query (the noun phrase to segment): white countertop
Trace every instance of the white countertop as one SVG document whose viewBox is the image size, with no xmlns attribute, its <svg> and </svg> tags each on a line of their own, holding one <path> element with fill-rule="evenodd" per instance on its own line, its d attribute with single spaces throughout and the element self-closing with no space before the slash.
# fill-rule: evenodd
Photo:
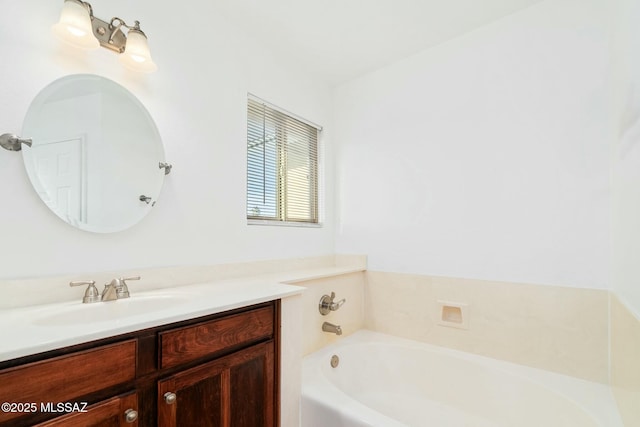
<svg viewBox="0 0 640 427">
<path fill-rule="evenodd" d="M 0 311 L 0 361 L 3 361 L 148 328 L 185 320 L 300 294 L 304 291 L 303 287 L 274 282 L 267 282 L 258 277 L 212 282 L 141 292 L 131 291 L 131 298 L 107 302 L 84 304 L 80 301 L 46 304 Z"/>
</svg>

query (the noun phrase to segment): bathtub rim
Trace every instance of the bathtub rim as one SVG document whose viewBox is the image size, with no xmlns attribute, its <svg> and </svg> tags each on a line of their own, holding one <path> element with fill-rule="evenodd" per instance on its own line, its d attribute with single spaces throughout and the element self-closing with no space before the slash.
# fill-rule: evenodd
<svg viewBox="0 0 640 427">
<path fill-rule="evenodd" d="M 561 396 L 570 401 L 595 420 L 598 425 L 604 427 L 624 427 L 610 386 L 566 375 L 462 351 L 364 329 L 360 329 L 352 334 L 303 357 L 302 366 L 302 398 L 306 396 L 316 401 L 322 401 L 325 405 L 358 418 L 363 417 L 362 422 L 371 419 L 379 422 L 377 415 L 383 416 L 386 422 L 395 422 L 394 427 L 406 425 L 378 412 L 345 393 L 330 381 L 322 372 L 322 363 L 329 363 L 329 359 L 332 354 L 339 354 L 340 348 L 363 343 L 376 343 L 405 346 L 409 348 L 433 351 L 479 365 L 483 368 L 514 376 L 520 379 L 531 382 Z M 311 380 L 315 381 L 315 386 L 311 388 L 307 382 Z"/>
</svg>

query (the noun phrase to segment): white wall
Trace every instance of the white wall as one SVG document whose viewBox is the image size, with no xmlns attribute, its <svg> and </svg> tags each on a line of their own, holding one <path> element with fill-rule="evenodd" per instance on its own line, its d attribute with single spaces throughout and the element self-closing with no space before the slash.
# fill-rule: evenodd
<svg viewBox="0 0 640 427">
<path fill-rule="evenodd" d="M 151 49 L 159 70 L 151 75 L 134 74 L 121 67 L 115 54 L 103 49 L 86 53 L 67 47 L 52 36 L 51 27 L 58 19 L 63 1 L 25 0 L 17 2 L 1 1 L 0 49 L 5 60 L 0 79 L 0 132 L 20 132 L 25 114 L 31 101 L 40 90 L 55 79 L 74 73 L 92 73 L 107 77 L 126 87 L 138 97 L 155 119 L 164 142 L 167 160 L 174 165 L 157 204 L 149 216 L 129 230 L 114 234 L 100 235 L 79 231 L 64 223 L 48 210 L 33 191 L 23 166 L 21 154 L 4 151 L 0 153 L 0 267 L 0 279 L 174 265 L 207 264 L 318 255 L 332 253 L 334 248 L 333 187 L 331 163 L 326 164 L 326 215 L 324 229 L 247 226 L 245 216 L 246 160 L 246 93 L 250 92 L 324 126 L 325 157 L 332 158 L 329 116 L 330 97 L 328 87 L 296 69 L 296 65 L 275 58 L 255 40 L 248 38 L 222 19 L 208 1 L 197 0 L 179 8 L 173 2 L 109 0 L 92 0 L 95 15 L 104 19 L 117 15 L 130 24 L 137 18 L 149 37 Z"/>
<path fill-rule="evenodd" d="M 639 261 L 640 247 L 640 53 L 640 29 L 638 25 L 640 18 L 640 2 L 636 0 L 618 0 L 612 4 L 616 6 L 613 59 L 616 80 L 614 109 L 616 110 L 613 137 L 612 164 L 613 203 L 612 214 L 613 250 L 612 287 L 622 302 L 635 313 L 636 317 L 640 320 L 640 265 Z"/>
<path fill-rule="evenodd" d="M 544 2 L 461 37 L 343 85 L 335 91 L 334 122 L 338 153 L 337 175 L 339 216 L 336 247 L 338 253 L 368 253 L 370 270 L 375 270 L 598 288 L 608 288 L 609 248 L 609 77 L 608 14 L 605 0 L 561 0 Z"/>
</svg>

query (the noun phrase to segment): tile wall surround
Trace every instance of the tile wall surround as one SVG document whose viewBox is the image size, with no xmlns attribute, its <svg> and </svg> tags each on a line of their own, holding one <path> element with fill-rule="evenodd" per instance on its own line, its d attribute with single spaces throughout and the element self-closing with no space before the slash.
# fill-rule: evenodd
<svg viewBox="0 0 640 427">
<path fill-rule="evenodd" d="M 584 289 L 542 285 L 536 285 L 367 271 L 365 295 L 365 328 L 402 337 L 543 369 L 593 381 L 608 383 L 608 291 L 602 290 Z M 469 304 L 469 330 L 439 326 L 438 299 Z"/>
<path fill-rule="evenodd" d="M 24 306 L 80 300 L 84 293 L 84 287 L 70 288 L 68 282 L 76 280 L 95 280 L 99 289 L 114 278 L 140 275 L 143 280 L 130 282 L 130 292 L 160 289 L 212 281 L 240 279 L 250 276 L 263 280 L 292 283 L 315 277 L 321 277 L 343 271 L 366 270 L 366 256 L 354 255 L 326 255 L 326 256 L 211 265 L 203 266 L 185 266 L 138 269 L 45 277 L 10 279 L 0 279 L 0 286 L 3 290 L 3 297 L 0 301 L 0 309 L 14 308 Z"/>
<path fill-rule="evenodd" d="M 626 426 L 640 426 L 640 318 L 636 317 L 620 300 L 617 296 L 611 295 L 611 384 L 614 396 L 623 421 Z"/>
<path fill-rule="evenodd" d="M 363 328 L 547 370 L 605 384 L 609 383 L 609 291 L 557 286 L 539 285 L 367 271 L 295 283 L 308 289 L 302 296 L 302 347 L 305 356 L 341 338 L 321 331 L 322 322 L 328 321 L 342 326 L 344 336 Z M 469 330 L 464 330 L 439 325 L 438 300 L 469 304 Z M 336 292 L 336 299 L 346 298 L 347 302 L 341 309 L 322 317 L 317 310 L 318 301 L 323 294 L 332 292 Z M 353 304 L 360 297 L 361 305 Z M 633 368 L 623 367 L 622 372 Z M 638 362 L 633 367 L 639 369 Z"/>
<path fill-rule="evenodd" d="M 357 272 L 337 276 L 297 282 L 296 285 L 305 287 L 306 291 L 301 295 L 303 307 L 302 316 L 302 354 L 307 355 L 327 345 L 364 327 L 364 321 L 365 315 L 364 310 L 365 272 Z M 341 308 L 326 315 L 321 315 L 318 309 L 319 301 L 324 294 L 330 295 L 332 291 L 336 294 L 335 300 L 346 299 L 345 303 Z M 344 334 L 340 336 L 322 331 L 322 324 L 326 321 L 340 326 Z"/>
</svg>

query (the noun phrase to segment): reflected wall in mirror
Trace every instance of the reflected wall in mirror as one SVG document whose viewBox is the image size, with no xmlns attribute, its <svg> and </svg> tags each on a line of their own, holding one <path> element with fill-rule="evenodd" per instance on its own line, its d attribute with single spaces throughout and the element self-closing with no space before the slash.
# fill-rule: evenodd
<svg viewBox="0 0 640 427">
<path fill-rule="evenodd" d="M 24 122 L 22 134 L 33 139 L 33 147 L 22 150 L 25 167 L 35 190 L 46 205 L 59 217 L 73 226 L 86 231 L 106 233 L 124 230 L 139 222 L 155 204 L 164 180 L 165 170 L 158 165 L 165 160 L 161 138 L 152 117 L 138 99 L 121 85 L 100 76 L 83 74 L 68 76 L 55 81 L 43 89 L 30 105 Z"/>
</svg>

